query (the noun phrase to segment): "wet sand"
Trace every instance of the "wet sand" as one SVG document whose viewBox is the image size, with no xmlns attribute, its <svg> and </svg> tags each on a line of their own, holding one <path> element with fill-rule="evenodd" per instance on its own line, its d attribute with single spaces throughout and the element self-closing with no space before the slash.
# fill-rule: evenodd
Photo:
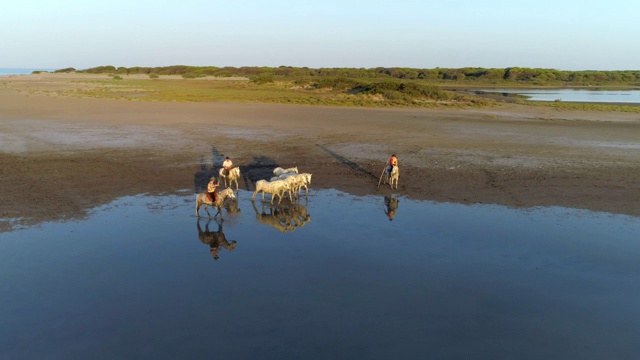
<svg viewBox="0 0 640 360">
<path fill-rule="evenodd" d="M 227 103 L 167 103 L 46 96 L 18 92 L 10 79 L 0 79 L 0 232 L 44 221 L 82 218 L 90 208 L 123 196 L 141 194 L 171 194 L 183 190 L 197 192 L 220 167 L 224 156 L 230 156 L 242 172 L 241 188 L 253 190 L 255 181 L 270 177 L 273 168 L 298 166 L 299 171 L 313 173 L 311 189 L 333 188 L 356 195 L 385 195 L 393 192 L 414 199 L 470 204 L 486 203 L 525 208 L 539 206 L 560 206 L 640 216 L 638 161 L 640 157 L 640 115 L 628 113 L 571 111 L 511 104 L 479 109 L 382 109 Z M 398 154 L 401 169 L 398 191 L 376 186 L 384 165 L 391 153 Z M 35 75 L 30 75 L 34 84 L 42 85 Z"/>
</svg>

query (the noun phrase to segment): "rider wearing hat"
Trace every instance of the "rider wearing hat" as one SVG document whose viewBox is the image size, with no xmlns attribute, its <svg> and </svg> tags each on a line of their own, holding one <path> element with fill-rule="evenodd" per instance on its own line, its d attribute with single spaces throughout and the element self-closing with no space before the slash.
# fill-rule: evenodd
<svg viewBox="0 0 640 360">
<path fill-rule="evenodd" d="M 207 193 L 208 193 L 210 197 L 212 202 L 215 202 L 217 193 L 217 189 L 218 185 L 216 182 L 216 179 L 213 175 L 210 179 L 210 181 L 207 185 Z"/>
</svg>

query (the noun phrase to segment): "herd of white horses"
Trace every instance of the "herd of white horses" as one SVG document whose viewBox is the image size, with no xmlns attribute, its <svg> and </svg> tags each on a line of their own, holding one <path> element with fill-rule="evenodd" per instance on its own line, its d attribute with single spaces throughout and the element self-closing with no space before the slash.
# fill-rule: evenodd
<svg viewBox="0 0 640 360">
<path fill-rule="evenodd" d="M 255 185 L 255 190 L 252 197 L 252 203 L 258 194 L 262 192 L 262 200 L 265 201 L 265 193 L 270 194 L 271 198 L 270 204 L 273 204 L 277 196 L 279 205 L 287 194 L 290 201 L 293 202 L 294 197 L 301 196 L 303 187 L 305 191 L 305 196 L 308 195 L 312 174 L 308 173 L 299 173 L 297 167 L 284 169 L 280 167 L 276 167 L 273 171 L 273 177 L 269 180 L 258 180 Z M 211 219 L 212 217 L 208 210 L 208 205 L 218 209 L 214 217 L 221 213 L 221 209 L 224 203 L 227 198 L 234 199 L 236 198 L 232 188 L 234 183 L 237 192 L 239 188 L 238 181 L 240 177 L 240 167 L 235 167 L 230 170 L 228 175 L 224 173 L 224 169 L 220 168 L 218 183 L 223 182 L 225 189 L 219 192 L 215 202 L 210 202 L 206 193 L 201 193 L 196 196 L 196 215 L 200 218 L 199 210 L 202 205 Z M 390 174 L 385 171 L 381 175 L 380 181 L 385 175 L 385 183 L 388 183 L 393 190 L 398 188 L 399 169 L 394 165 Z"/>
</svg>

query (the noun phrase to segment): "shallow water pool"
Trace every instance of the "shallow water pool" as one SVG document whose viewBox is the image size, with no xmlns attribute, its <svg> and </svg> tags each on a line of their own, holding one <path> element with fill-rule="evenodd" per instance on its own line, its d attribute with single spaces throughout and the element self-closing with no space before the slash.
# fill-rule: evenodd
<svg viewBox="0 0 640 360">
<path fill-rule="evenodd" d="M 314 191 L 294 205 L 272 207 L 257 198 L 254 209 L 250 192 L 240 190 L 238 201 L 222 212 L 224 223 L 195 218 L 194 195 L 157 197 L 144 196 L 128 197 L 95 209 L 87 220 L 52 223 L 0 234 L 0 359 L 136 358 L 306 359 L 475 358 L 508 359 L 572 358 L 589 359 L 633 359 L 640 353 L 640 304 L 640 218 L 562 208 L 514 209 L 496 206 L 472 206 L 415 201 L 400 197 L 357 197 L 332 190 Z"/>
</svg>

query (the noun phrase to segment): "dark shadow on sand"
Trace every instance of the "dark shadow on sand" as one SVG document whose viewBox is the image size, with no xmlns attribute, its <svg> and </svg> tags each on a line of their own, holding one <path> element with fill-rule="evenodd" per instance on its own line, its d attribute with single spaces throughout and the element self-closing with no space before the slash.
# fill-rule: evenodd
<svg viewBox="0 0 640 360">
<path fill-rule="evenodd" d="M 320 148 L 327 153 L 339 161 L 343 164 L 348 166 L 354 170 L 359 172 L 370 176 L 377 179 L 377 176 L 373 174 L 361 166 L 354 162 L 319 144 L 315 145 Z"/>
<path fill-rule="evenodd" d="M 218 171 L 222 166 L 225 156 L 213 144 L 211 147 L 211 163 L 210 167 L 205 161 L 204 156 L 200 156 L 200 169 L 194 175 L 194 193 L 200 193 L 206 191 L 207 185 L 213 175 L 218 179 Z"/>
</svg>

